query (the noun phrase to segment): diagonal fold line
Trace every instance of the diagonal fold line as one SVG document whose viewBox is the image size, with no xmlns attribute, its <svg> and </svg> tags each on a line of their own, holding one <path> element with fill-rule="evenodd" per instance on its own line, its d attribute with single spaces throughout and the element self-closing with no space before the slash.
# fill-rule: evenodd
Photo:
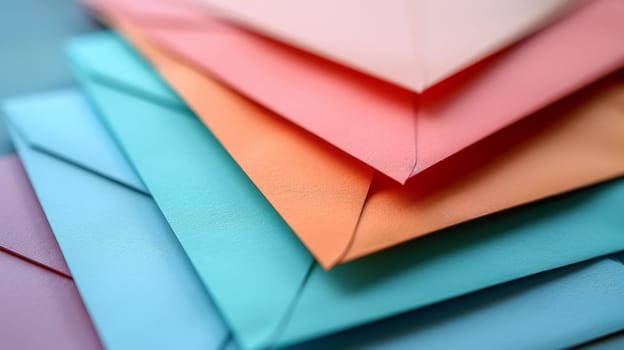
<svg viewBox="0 0 624 350">
<path fill-rule="evenodd" d="M 624 265 L 624 253 L 620 253 L 612 256 L 609 258 L 620 263 Z"/>
<path fill-rule="evenodd" d="M 220 343 L 216 346 L 215 350 L 226 350 L 229 346 L 234 340 L 233 339 L 232 333 L 229 331 L 228 331 L 225 336 Z"/>
<path fill-rule="evenodd" d="M 151 194 L 141 189 L 135 187 L 122 181 L 102 173 L 90 167 L 68 158 L 63 155 L 48 149 L 29 140 L 25 135 L 20 128 L 15 125 L 9 118 L 6 122 L 32 150 L 57 160 L 58 161 L 65 163 L 105 180 L 116 184 L 134 192 L 151 198 Z"/>
<path fill-rule="evenodd" d="M 288 324 L 292 318 L 294 311 L 296 308 L 315 268 L 318 268 L 318 265 L 313 258 L 307 270 L 305 275 L 297 289 L 296 293 L 290 301 L 286 310 L 277 324 L 271 336 L 269 336 L 265 345 L 263 348 L 271 349 L 275 348 L 274 344 L 282 335 Z"/>
<path fill-rule="evenodd" d="M 414 54 L 414 59 L 417 65 L 422 67 L 421 73 L 417 74 L 421 81 L 418 85 L 419 90 L 423 90 L 427 75 L 427 66 L 424 59 L 425 55 L 425 50 L 426 28 L 421 28 L 427 24 L 424 20 L 418 21 L 419 28 L 415 28 L 416 23 L 414 23 L 407 17 L 409 32 L 412 41 L 410 45 Z M 413 175 L 418 163 L 418 119 L 420 112 L 420 106 L 423 93 L 424 92 L 420 91 L 415 93 L 412 103 L 413 108 L 414 156 L 411 172 L 407 176 L 404 181 L 405 182 Z M 406 10 L 406 14 L 409 14 L 414 7 L 414 11 L 420 11 L 418 15 L 422 18 L 426 18 L 423 14 L 426 10 L 427 4 L 426 6 L 427 0 L 423 0 L 424 3 L 410 3 L 409 0 L 406 0 L 405 4 Z"/>
<path fill-rule="evenodd" d="M 341 263 L 349 253 L 356 240 L 357 234 L 362 217 L 370 197 L 372 193 L 371 189 L 374 182 L 375 176 L 379 176 L 378 174 L 374 174 L 372 178 L 362 206 L 358 215 L 358 218 L 349 240 L 345 246 L 343 251 L 338 256 L 336 259 L 330 266 L 331 267 L 335 266 Z"/>
<path fill-rule="evenodd" d="M 49 266 L 31 258 L 27 256 L 14 251 L 0 245 L 0 252 L 5 252 L 5 253 L 27 262 L 48 271 L 69 279 L 72 280 L 74 279 L 71 276 L 63 272 Z"/>
</svg>

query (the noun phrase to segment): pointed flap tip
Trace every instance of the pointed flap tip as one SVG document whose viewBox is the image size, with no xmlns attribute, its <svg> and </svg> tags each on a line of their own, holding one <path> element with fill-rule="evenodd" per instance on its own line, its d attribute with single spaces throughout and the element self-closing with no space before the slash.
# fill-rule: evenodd
<svg viewBox="0 0 624 350">
<path fill-rule="evenodd" d="M 106 132 L 102 130 L 97 119 L 93 114 L 83 95 L 75 89 L 66 89 L 9 100 L 6 105 L 10 123 L 16 134 L 23 138 L 22 142 L 42 153 L 114 181 L 143 193 L 147 193 L 143 184 L 131 168 L 127 165 L 123 155 L 117 148 L 114 142 Z M 65 118 L 54 118 L 60 114 Z"/>
</svg>

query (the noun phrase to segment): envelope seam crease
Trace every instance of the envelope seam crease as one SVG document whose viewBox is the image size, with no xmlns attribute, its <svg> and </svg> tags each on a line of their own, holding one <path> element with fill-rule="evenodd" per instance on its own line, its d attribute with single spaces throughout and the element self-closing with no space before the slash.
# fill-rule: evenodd
<svg viewBox="0 0 624 350">
<path fill-rule="evenodd" d="M 16 124 L 9 119 L 8 118 L 7 123 L 11 129 L 13 129 L 24 141 L 28 147 L 35 151 L 80 169 L 93 175 L 114 183 L 132 191 L 151 198 L 151 194 L 124 182 L 102 173 L 87 166 L 79 163 L 44 147 L 33 142 L 27 138 L 20 128 L 15 125 Z"/>
<path fill-rule="evenodd" d="M 29 147 L 35 151 L 36 151 L 50 157 L 69 164 L 80 169 L 85 171 L 93 175 L 114 183 L 132 191 L 151 198 L 151 194 L 148 193 L 131 185 L 125 183 L 119 180 L 94 170 L 89 167 L 67 158 L 57 153 L 47 149 L 35 144 L 29 144 Z"/>
<path fill-rule="evenodd" d="M 231 331 L 228 330 L 225 337 L 223 339 L 217 346 L 215 349 L 216 350 L 226 350 L 228 347 L 233 341 L 233 336 L 231 332 Z"/>
<path fill-rule="evenodd" d="M 329 265 L 327 269 L 330 269 L 342 263 L 346 257 L 347 257 L 353 246 L 357 237 L 358 229 L 365 209 L 372 193 L 371 192 L 372 185 L 374 181 L 375 176 L 380 176 L 373 174 L 364 200 L 357 219 L 355 226 L 349 239 L 344 249 L 333 262 Z"/>
<path fill-rule="evenodd" d="M 261 345 L 261 348 L 271 348 L 273 345 L 281 336 L 289 322 L 292 318 L 294 312 L 308 283 L 313 272 L 318 265 L 314 259 L 313 259 L 310 264 L 303 279 L 298 287 L 296 292 L 289 304 L 286 310 L 273 332 L 269 337 L 266 345 Z"/>
<path fill-rule="evenodd" d="M 31 258 L 16 251 L 14 251 L 0 245 L 0 251 L 13 256 L 26 262 L 48 271 L 56 274 L 71 280 L 74 280 L 71 276 L 62 272 Z"/>
</svg>

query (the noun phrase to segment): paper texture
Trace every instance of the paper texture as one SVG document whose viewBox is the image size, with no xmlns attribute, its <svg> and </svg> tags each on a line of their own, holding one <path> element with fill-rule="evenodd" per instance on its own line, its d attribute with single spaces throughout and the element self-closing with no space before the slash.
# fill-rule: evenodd
<svg viewBox="0 0 624 350">
<path fill-rule="evenodd" d="M 0 226 L 1 230 L 0 237 L 0 247 L 30 261 L 48 268 L 56 272 L 69 277 L 70 273 L 53 234 L 37 200 L 32 188 L 17 157 L 16 155 L 0 157 L 0 187 L 2 187 L 2 200 L 0 200 Z"/>
<path fill-rule="evenodd" d="M 131 184 L 140 182 L 90 110 L 81 94 L 72 89 L 37 96 L 12 99 L 7 104 L 5 110 L 9 118 L 12 137 L 68 264 L 89 313 L 105 347 L 115 349 L 142 347 L 153 349 L 189 348 L 194 349 L 216 348 L 227 337 L 227 333 L 206 292 L 182 249 L 149 195 L 142 186 L 134 188 Z M 93 151 L 92 157 L 82 158 L 88 150 Z M 116 178 L 122 168 L 125 174 L 124 178 Z M 100 171 L 99 167 L 105 164 L 107 169 Z"/>
<path fill-rule="evenodd" d="M 624 4 L 618 0 L 600 0 L 588 2 L 544 30 L 421 95 L 416 95 L 408 91 L 215 20 L 182 1 L 159 2 L 158 11 L 152 6 L 153 0 L 129 1 L 109 0 L 90 0 L 90 4 L 106 18 L 114 17 L 130 23 L 151 42 L 185 62 L 189 62 L 204 73 L 217 78 L 237 91 L 386 175 L 401 183 L 478 141 L 589 84 L 624 65 L 624 47 L 620 44 L 624 33 Z M 167 7 L 189 8 L 185 11 L 167 12 Z"/>
<path fill-rule="evenodd" d="M 319 267 L 266 199 L 189 109 L 143 61 L 114 36 L 98 35 L 75 40 L 68 48 L 69 55 L 83 87 L 156 201 L 242 347 L 252 349 L 293 344 L 384 318 L 533 274 L 622 249 L 624 240 L 619 229 L 623 223 L 618 206 L 624 191 L 620 180 L 490 217 L 485 226 L 483 221 L 470 223 L 337 268 L 328 272 Z M 132 70 L 142 71 L 140 85 L 124 78 L 139 75 Z"/>
<path fill-rule="evenodd" d="M 0 271 L 3 281 L 0 285 L 0 336 L 2 347 L 12 349 L 35 349 L 50 348 L 83 350 L 84 349 L 102 349 L 101 344 L 91 321 L 61 254 L 22 167 L 16 155 L 0 157 L 0 192 L 2 196 L 0 203 Z"/>
<path fill-rule="evenodd" d="M 619 102 L 624 95 L 624 86 L 620 78 L 610 79 L 575 95 L 481 142 L 402 185 L 383 177 L 299 129 L 228 89 L 181 61 L 153 47 L 136 35 L 132 28 L 122 25 L 131 38 L 165 76 L 216 136 L 323 266 L 328 268 L 465 221 L 622 175 L 624 171 L 624 110 Z"/>
<path fill-rule="evenodd" d="M 291 2 L 287 0 L 273 0 L 260 3 L 248 0 L 196 0 L 218 10 L 227 17 L 274 37 L 363 71 L 416 92 L 420 92 L 528 34 L 556 16 L 574 2 L 569 0 L 508 0 L 504 2 L 489 0 L 462 2 L 451 0 L 416 0 L 366 1 L 350 0 L 337 3 L 330 0 Z"/>
</svg>

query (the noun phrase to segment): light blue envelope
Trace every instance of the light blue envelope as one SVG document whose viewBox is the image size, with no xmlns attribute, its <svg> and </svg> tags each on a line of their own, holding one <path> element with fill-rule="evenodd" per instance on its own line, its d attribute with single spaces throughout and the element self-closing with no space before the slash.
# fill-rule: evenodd
<svg viewBox="0 0 624 350">
<path fill-rule="evenodd" d="M 229 335 L 193 267 L 150 196 L 107 134 L 92 117 L 83 97 L 75 89 L 40 96 L 13 99 L 4 106 L 9 117 L 12 137 L 88 310 L 105 346 L 110 349 L 218 349 Z"/>
<path fill-rule="evenodd" d="M 251 349 L 292 344 L 340 331 L 533 274 L 624 249 L 624 216 L 620 214 L 624 196 L 624 181 L 618 180 L 471 222 L 339 267 L 329 272 L 322 270 L 275 211 L 208 131 L 141 58 L 114 36 L 103 34 L 76 40 L 68 48 L 70 58 L 85 90 L 157 202 L 238 341 L 245 348 Z"/>
<path fill-rule="evenodd" d="M 459 349 L 474 348 L 484 349 L 513 348 L 560 348 L 572 345 L 624 328 L 624 266 L 613 260 L 605 260 L 561 269 L 512 282 L 502 287 L 496 287 L 387 320 L 362 327 L 323 340 L 299 345 L 296 349 L 388 348 L 392 349 L 411 348 Z M 143 189 L 141 182 L 133 175 L 96 119 L 84 106 L 83 98 L 77 91 L 66 91 L 12 102 L 13 125 L 19 125 L 27 138 L 44 142 L 31 141 L 26 146 L 20 137 L 16 140 L 25 159 L 36 157 L 36 153 L 58 157 L 88 171 L 93 171 L 99 176 L 141 193 Z M 185 336 L 192 337 L 197 335 L 180 332 L 176 344 L 185 345 Z M 127 309 L 110 307 L 116 318 Z M 133 247 L 140 260 L 146 247 Z M 59 182 L 59 190 L 67 192 L 68 182 Z M 93 279 L 80 282 L 102 285 Z M 130 307 L 128 317 L 138 310 Z M 229 349 L 236 349 L 236 344 L 229 342 Z M 93 287 L 88 285 L 82 287 L 91 291 Z M 82 271 L 94 266 L 87 264 Z M 569 315 L 583 315 L 583 317 L 569 317 Z M 126 346 L 110 346 L 114 348 Z"/>
</svg>

